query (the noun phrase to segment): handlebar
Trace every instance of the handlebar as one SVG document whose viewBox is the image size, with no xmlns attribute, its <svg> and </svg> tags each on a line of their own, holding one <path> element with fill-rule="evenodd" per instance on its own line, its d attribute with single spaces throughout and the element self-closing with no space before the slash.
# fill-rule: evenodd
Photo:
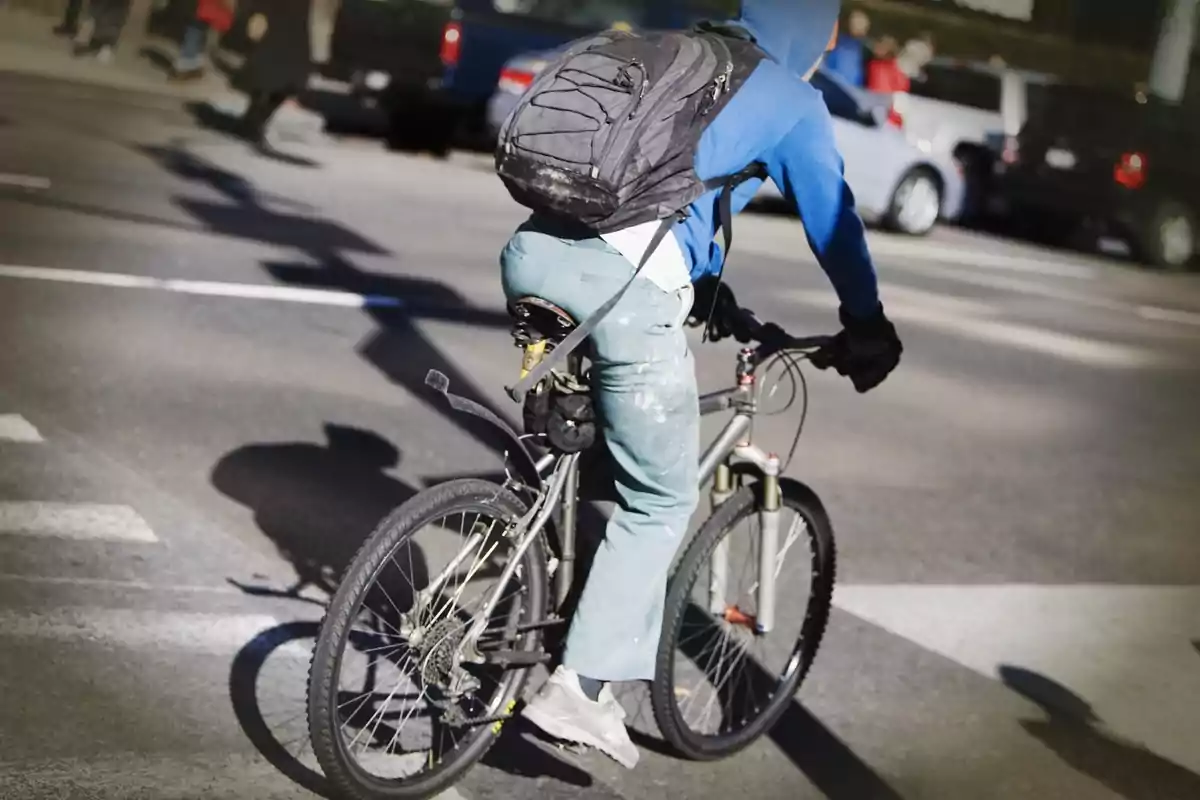
<svg viewBox="0 0 1200 800">
<path fill-rule="evenodd" d="M 754 363 L 759 363 L 784 350 L 797 350 L 816 351 L 827 347 L 835 340 L 831 335 L 792 336 L 775 323 L 763 323 L 748 309 L 739 309 L 741 325 L 751 338 L 760 343 L 754 350 Z"/>
</svg>

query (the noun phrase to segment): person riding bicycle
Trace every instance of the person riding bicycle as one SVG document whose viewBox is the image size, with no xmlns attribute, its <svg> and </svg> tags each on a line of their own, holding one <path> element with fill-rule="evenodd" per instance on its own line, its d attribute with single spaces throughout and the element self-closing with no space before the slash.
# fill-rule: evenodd
<svg viewBox="0 0 1200 800">
<path fill-rule="evenodd" d="M 609 682 L 653 680 L 669 569 L 698 503 L 699 414 L 697 380 L 684 328 L 689 321 L 709 321 L 712 338 L 749 339 L 731 290 L 714 279 L 727 255 L 715 239 L 723 221 L 719 188 L 692 203 L 666 236 L 656 235 L 657 221 L 598 235 L 561 218 L 535 213 L 515 232 L 501 253 L 502 286 L 509 301 L 534 295 L 558 306 L 580 321 L 625 288 L 625 293 L 590 333 L 593 391 L 607 449 L 613 461 L 618 502 L 593 563 L 569 629 L 561 664 L 522 713 L 550 736 L 597 748 L 630 769 L 639 759 Z M 843 329 L 826 352 L 826 361 L 863 393 L 880 384 L 899 363 L 903 347 L 880 302 L 875 271 L 822 95 L 807 82 L 837 38 L 840 0 L 743 0 L 739 18 L 707 28 L 740 43 L 731 54 L 755 45 L 766 55 L 734 77 L 735 89 L 706 128 L 695 152 L 695 172 L 704 181 L 760 163 L 801 217 L 809 245 L 838 295 Z M 763 179 L 756 177 L 738 185 L 725 212 L 742 210 L 753 198 Z"/>
</svg>

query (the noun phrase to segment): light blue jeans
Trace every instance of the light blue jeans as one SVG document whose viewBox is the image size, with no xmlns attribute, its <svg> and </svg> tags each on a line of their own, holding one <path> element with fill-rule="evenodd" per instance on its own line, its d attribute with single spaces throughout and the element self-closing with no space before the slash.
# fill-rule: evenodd
<svg viewBox="0 0 1200 800">
<path fill-rule="evenodd" d="M 592 679 L 607 681 L 652 680 L 662 624 L 668 571 L 682 541 L 698 499 L 699 406 L 694 364 L 683 326 L 692 302 L 691 285 L 673 294 L 640 277 L 592 334 L 592 385 L 607 446 L 613 460 L 618 502 L 594 561 L 567 638 L 563 666 Z M 510 299 L 533 295 L 549 300 L 581 321 L 616 293 L 631 275 L 635 266 L 600 238 L 577 239 L 532 220 L 517 230 L 501 255 L 503 289 Z"/>
</svg>

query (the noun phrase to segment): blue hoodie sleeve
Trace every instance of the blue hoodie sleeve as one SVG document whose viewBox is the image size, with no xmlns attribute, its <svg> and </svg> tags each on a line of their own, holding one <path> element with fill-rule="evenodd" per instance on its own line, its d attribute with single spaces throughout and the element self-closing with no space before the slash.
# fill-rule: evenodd
<svg viewBox="0 0 1200 800">
<path fill-rule="evenodd" d="M 831 118 L 823 103 L 818 103 L 779 143 L 765 159 L 769 175 L 801 217 L 810 247 L 833 285 L 845 310 L 853 317 L 868 316 L 876 312 L 880 305 L 876 272 L 867 247 L 864 227 L 855 207 L 854 197 L 844 178 L 843 162 L 835 143 Z"/>
</svg>

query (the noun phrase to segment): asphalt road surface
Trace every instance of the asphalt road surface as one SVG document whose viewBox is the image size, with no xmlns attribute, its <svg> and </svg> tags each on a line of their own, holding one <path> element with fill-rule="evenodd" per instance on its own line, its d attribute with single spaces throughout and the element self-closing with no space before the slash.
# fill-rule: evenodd
<svg viewBox="0 0 1200 800">
<path fill-rule="evenodd" d="M 290 159 L 268 159 L 196 123 L 177 101 L 0 75 L 0 787 L 3 798 L 302 798 L 321 786 L 303 737 L 304 675 L 324 585 L 386 511 L 432 481 L 498 469 L 499 456 L 434 402 L 421 383 L 429 367 L 514 418 L 501 390 L 518 369 L 497 281 L 496 254 L 523 215 L 477 157 L 440 162 L 385 153 L 371 142 L 287 146 Z M 1200 280 L 1149 273 L 1121 264 L 941 230 L 925 242 L 872 235 L 888 307 L 907 344 L 902 366 L 880 390 L 861 397 L 836 376 L 811 372 L 808 423 L 792 472 L 825 498 L 840 540 L 837 609 L 815 668 L 774 733 L 733 761 L 687 764 L 648 747 L 632 773 L 600 757 L 558 754 L 513 724 L 493 753 L 448 798 L 716 798 L 1192 800 L 1200 796 Z M 728 276 L 742 303 L 800 333 L 834 332 L 834 299 L 795 222 L 779 215 L 741 216 Z M 701 385 L 713 389 L 732 378 L 734 345 L 698 348 Z M 796 417 L 769 418 L 757 433 L 785 450 Z M 277 597 L 302 581 L 301 600 Z"/>
</svg>

